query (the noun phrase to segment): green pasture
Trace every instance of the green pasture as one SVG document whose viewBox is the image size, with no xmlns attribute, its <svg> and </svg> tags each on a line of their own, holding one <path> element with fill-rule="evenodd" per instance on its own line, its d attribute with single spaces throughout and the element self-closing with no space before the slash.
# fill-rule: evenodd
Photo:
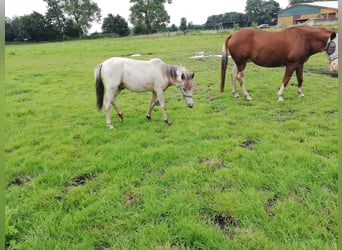
<svg viewBox="0 0 342 250">
<path fill-rule="evenodd" d="M 330 76 L 328 62 L 324 53 L 313 55 L 305 65 L 303 91 L 306 98 L 297 98 L 296 77 L 292 78 L 284 94 L 284 103 L 277 102 L 277 91 L 281 84 L 284 68 L 262 68 L 249 63 L 246 74 L 246 86 L 254 100 L 248 103 L 244 98 L 234 99 L 231 93 L 230 72 L 233 64 L 229 62 L 225 92 L 219 93 L 220 57 L 190 58 L 195 52 L 204 51 L 206 56 L 220 54 L 226 32 L 172 36 L 161 35 L 141 37 L 35 44 L 9 45 L 5 46 L 5 140 L 6 242 L 8 249 L 236 249 L 337 249 L 337 142 L 338 90 L 337 77 Z M 150 122 L 145 117 L 151 94 L 123 91 L 117 100 L 124 113 L 124 121 L 120 124 L 113 109 L 112 114 L 114 129 L 108 130 L 105 123 L 105 113 L 97 111 L 93 75 L 94 67 L 109 57 L 116 56 L 128 57 L 133 54 L 141 54 L 140 59 L 160 58 L 167 63 L 181 65 L 195 73 L 194 109 L 187 108 L 179 89 L 171 86 L 165 93 L 168 116 L 174 125 L 168 127 L 163 121 L 160 107 L 155 108 Z"/>
</svg>

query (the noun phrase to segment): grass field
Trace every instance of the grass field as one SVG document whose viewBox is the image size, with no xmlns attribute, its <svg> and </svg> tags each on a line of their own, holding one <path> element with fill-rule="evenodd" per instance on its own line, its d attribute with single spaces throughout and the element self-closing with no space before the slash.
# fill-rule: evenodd
<svg viewBox="0 0 342 250">
<path fill-rule="evenodd" d="M 250 102 L 232 97 L 229 78 L 224 93 L 219 93 L 220 58 L 189 59 L 195 52 L 204 51 L 208 54 L 220 54 L 226 32 L 183 36 L 156 36 L 40 44 L 10 45 L 5 47 L 6 69 L 5 97 L 6 139 L 5 147 L 6 165 L 6 241 L 8 249 L 275 249 L 337 249 L 337 78 L 329 75 L 327 59 L 323 53 L 312 56 L 304 68 L 304 98 L 297 98 L 295 76 L 285 91 L 283 104 L 277 101 L 277 91 L 281 83 L 284 68 L 267 69 L 248 64 L 246 85 L 254 100 Z M 110 131 L 106 128 L 104 112 L 97 112 L 93 74 L 95 65 L 112 56 L 128 56 L 141 53 L 140 60 L 158 57 L 171 64 L 179 64 L 195 72 L 194 108 L 188 110 L 178 88 L 171 87 L 165 92 L 168 114 L 173 126 L 164 124 L 159 106 L 154 109 L 151 122 L 146 120 L 145 115 L 151 94 L 123 91 L 118 100 L 125 117 L 123 123 L 118 122 L 113 111 L 114 130 Z M 230 60 L 228 71 L 233 67 Z"/>
</svg>

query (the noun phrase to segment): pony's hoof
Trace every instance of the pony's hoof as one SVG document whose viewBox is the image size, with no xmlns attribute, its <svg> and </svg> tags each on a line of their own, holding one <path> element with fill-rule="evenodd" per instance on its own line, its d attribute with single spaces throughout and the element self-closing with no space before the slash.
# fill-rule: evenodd
<svg viewBox="0 0 342 250">
<path fill-rule="evenodd" d="M 112 124 L 111 124 L 108 125 L 109 130 L 115 129 L 114 128 Z"/>
<path fill-rule="evenodd" d="M 248 95 L 247 97 L 246 95 L 246 100 L 248 101 L 252 101 L 254 99 L 252 97 Z"/>
<path fill-rule="evenodd" d="M 306 96 L 302 93 L 300 93 L 299 96 L 299 98 L 304 98 Z"/>
<path fill-rule="evenodd" d="M 122 113 L 118 113 L 118 118 L 121 123 L 123 120 L 123 114 Z"/>
<path fill-rule="evenodd" d="M 146 115 L 146 118 L 149 120 L 151 120 L 151 116 L 150 115 Z"/>
<path fill-rule="evenodd" d="M 172 125 L 172 122 L 167 119 L 166 121 L 165 119 L 165 123 L 170 126 Z"/>
<path fill-rule="evenodd" d="M 233 94 L 234 99 L 235 98 L 239 98 L 240 97 L 238 93 L 234 93 L 236 94 Z"/>
<path fill-rule="evenodd" d="M 279 96 L 278 98 L 278 102 L 283 102 L 284 100 L 282 96 Z"/>
</svg>

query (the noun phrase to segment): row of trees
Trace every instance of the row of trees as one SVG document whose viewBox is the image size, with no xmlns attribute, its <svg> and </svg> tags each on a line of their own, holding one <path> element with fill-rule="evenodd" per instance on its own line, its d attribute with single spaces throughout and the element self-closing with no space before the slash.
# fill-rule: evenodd
<svg viewBox="0 0 342 250">
<path fill-rule="evenodd" d="M 101 22 L 101 10 L 93 0 L 44 0 L 47 4 L 47 12 L 43 15 L 34 11 L 32 14 L 19 17 L 10 18 L 6 18 L 5 26 L 6 32 L 6 41 L 22 41 L 26 40 L 35 41 L 59 40 L 78 37 L 82 38 L 87 34 L 93 22 Z M 165 9 L 165 4 L 172 4 L 172 0 L 130 0 L 131 5 L 129 21 L 133 26 L 132 32 L 135 34 L 148 34 L 167 30 L 167 26 L 170 21 L 170 17 Z M 276 22 L 276 16 L 280 9 L 279 4 L 274 0 L 247 0 L 245 13 L 240 13 L 232 12 L 220 15 L 209 16 L 205 25 L 210 26 L 218 24 L 237 23 L 241 26 L 247 26 L 253 23 L 259 24 L 264 23 L 272 24 Z M 126 36 L 131 33 L 126 20 L 119 15 L 114 16 L 110 14 L 103 19 L 102 28 L 102 33 L 114 33 L 120 36 Z M 179 27 L 184 32 L 189 26 L 186 22 L 186 18 L 182 18 Z M 300 2 L 310 2 L 313 0 L 292 0 L 289 4 L 294 4 Z M 173 31 L 178 30 L 177 26 L 173 24 L 168 30 Z"/>
<path fill-rule="evenodd" d="M 96 3 L 91 0 L 44 0 L 48 6 L 45 15 L 35 12 L 31 14 L 11 19 L 7 17 L 5 21 L 6 35 L 6 41 L 20 41 L 29 40 L 33 41 L 54 40 L 59 40 L 68 38 L 83 37 L 88 33 L 92 23 L 101 21 L 101 10 Z M 166 3 L 171 4 L 173 0 L 129 0 L 133 4 L 130 10 L 131 12 L 129 20 L 133 25 L 133 30 L 134 34 L 149 34 L 165 30 L 170 18 L 164 6 Z M 110 14 L 103 19 L 102 29 L 103 33 L 114 33 L 120 36 L 126 36 L 130 34 L 130 30 L 127 21 L 119 15 L 115 16 Z M 173 31 L 177 26 L 172 26 Z"/>
</svg>

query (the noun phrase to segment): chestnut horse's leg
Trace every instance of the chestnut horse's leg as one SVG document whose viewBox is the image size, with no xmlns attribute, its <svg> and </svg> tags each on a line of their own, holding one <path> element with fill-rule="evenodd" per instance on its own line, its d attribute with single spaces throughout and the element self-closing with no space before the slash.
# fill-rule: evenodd
<svg viewBox="0 0 342 250">
<path fill-rule="evenodd" d="M 150 102 L 148 111 L 146 115 L 146 118 L 150 120 L 151 118 L 151 114 L 152 110 L 155 105 L 157 97 L 156 93 L 153 90 Z"/>
<path fill-rule="evenodd" d="M 286 87 L 294 71 L 296 70 L 297 66 L 298 65 L 288 65 L 287 67 L 286 65 L 285 75 L 284 75 L 282 84 L 278 92 L 278 101 L 283 101 L 283 94 L 284 90 Z"/>
<path fill-rule="evenodd" d="M 301 64 L 303 65 L 298 66 L 296 70 L 296 75 L 298 83 L 298 89 L 297 91 L 299 95 L 299 97 L 304 97 L 304 95 L 302 91 L 303 75 L 303 66 L 305 65 Z"/>
<path fill-rule="evenodd" d="M 239 81 L 243 94 L 248 101 L 252 100 L 252 98 L 249 94 L 245 86 L 244 81 L 245 71 L 246 67 L 246 63 L 247 62 L 243 63 L 238 66 L 236 71 L 238 72 L 236 79 Z"/>
<path fill-rule="evenodd" d="M 234 62 L 234 64 L 231 75 L 232 87 L 232 91 L 234 98 L 239 98 L 239 94 L 236 88 L 236 82 L 238 75 L 238 70 L 236 65 Z"/>
</svg>

